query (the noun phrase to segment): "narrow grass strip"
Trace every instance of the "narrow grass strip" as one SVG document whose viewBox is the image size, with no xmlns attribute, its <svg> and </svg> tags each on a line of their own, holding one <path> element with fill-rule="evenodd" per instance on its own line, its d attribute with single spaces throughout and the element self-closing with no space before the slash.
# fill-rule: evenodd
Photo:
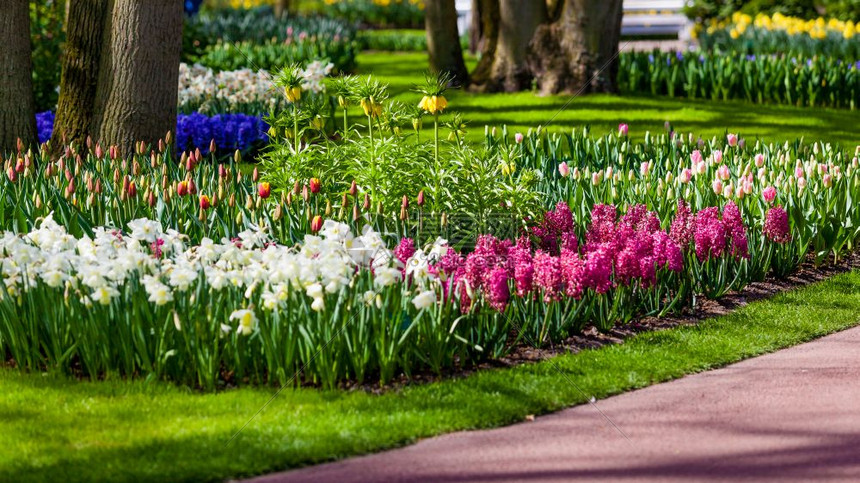
<svg viewBox="0 0 860 483">
<path fill-rule="evenodd" d="M 457 430 L 493 427 L 523 420 L 526 415 L 544 413 L 584 402 L 591 396 L 600 398 L 723 365 L 813 339 L 860 323 L 860 270 L 750 304 L 734 312 L 696 325 L 637 335 L 622 344 L 558 357 L 549 362 L 481 372 L 466 378 L 413 387 L 379 396 L 358 392 L 322 392 L 314 390 L 286 390 L 227 448 L 225 443 L 271 395 L 274 389 L 240 389 L 217 394 L 196 394 L 168 384 L 121 381 L 82 382 L 56 377 L 0 369 L 0 481 L 212 481 L 256 474 L 390 448 L 433 435 Z"/>
</svg>

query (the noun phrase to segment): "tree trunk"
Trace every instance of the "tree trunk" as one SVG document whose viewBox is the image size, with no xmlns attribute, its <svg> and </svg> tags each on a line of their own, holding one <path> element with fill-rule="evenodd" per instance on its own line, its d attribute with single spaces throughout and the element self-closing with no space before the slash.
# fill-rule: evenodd
<svg viewBox="0 0 860 483">
<path fill-rule="evenodd" d="M 528 45 L 539 26 L 547 20 L 547 6 L 545 0 L 496 0 L 498 19 L 496 23 L 498 30 L 494 49 L 488 48 L 491 52 L 489 67 L 480 64 L 476 71 L 476 76 L 481 83 L 475 90 L 488 91 L 517 91 L 530 88 L 533 78 L 527 61 Z M 491 8 L 486 14 L 489 21 L 494 13 Z M 487 32 L 487 39 L 491 40 L 491 32 Z M 491 1 L 482 6 L 491 6 Z M 485 75 L 484 69 L 490 70 Z"/>
<path fill-rule="evenodd" d="M 473 0 L 473 7 L 472 30 L 469 35 L 476 34 L 474 42 L 476 51 L 480 52 L 480 57 L 477 65 L 470 75 L 471 83 L 470 89 L 480 91 L 487 83 L 492 69 L 499 32 L 499 0 Z"/>
<path fill-rule="evenodd" d="M 540 27 L 529 45 L 529 65 L 538 80 L 539 89 L 545 94 L 584 92 L 615 92 L 618 67 L 617 55 L 622 13 L 622 0 L 565 0 L 557 21 Z"/>
<path fill-rule="evenodd" d="M 28 0 L 7 0 L 0 18 L 0 41 L 3 45 L 0 49 L 0 155 L 16 151 L 19 137 L 26 146 L 38 142 L 35 117 L 35 104 L 32 86 L 31 47 L 30 37 L 29 4 Z"/>
<path fill-rule="evenodd" d="M 75 142 L 80 145 L 93 130 L 94 124 L 94 112 L 103 40 L 104 24 L 108 10 L 108 0 L 92 0 L 90 1 L 73 1 L 68 4 L 69 10 L 66 19 L 66 39 L 63 58 L 60 85 L 60 93 L 51 142 L 55 153 L 63 147 L 64 142 L 69 143 Z"/>
<path fill-rule="evenodd" d="M 275 0 L 274 9 L 274 13 L 277 18 L 282 18 L 284 14 L 290 11 L 291 4 L 291 0 Z"/>
<path fill-rule="evenodd" d="M 104 145 L 119 145 L 122 153 L 133 152 L 134 143 L 140 140 L 152 145 L 176 127 L 179 70 L 183 13 L 182 2 L 175 0 L 111 0 L 110 9 L 105 27 L 95 113 L 97 139 Z"/>
<path fill-rule="evenodd" d="M 425 4 L 425 24 L 431 72 L 447 72 L 452 78 L 452 85 L 460 86 L 468 83 L 468 73 L 466 69 L 462 53 L 457 25 L 457 15 L 454 0 L 427 0 Z"/>
</svg>

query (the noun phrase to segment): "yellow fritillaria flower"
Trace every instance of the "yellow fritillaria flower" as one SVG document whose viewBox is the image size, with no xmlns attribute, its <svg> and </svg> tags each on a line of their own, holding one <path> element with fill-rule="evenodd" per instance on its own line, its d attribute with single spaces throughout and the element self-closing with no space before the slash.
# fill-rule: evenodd
<svg viewBox="0 0 860 483">
<path fill-rule="evenodd" d="M 297 101 L 301 98 L 301 87 L 285 87 L 284 89 L 287 100 L 291 103 L 295 103 Z"/>
<path fill-rule="evenodd" d="M 446 98 L 443 96 L 435 96 L 437 95 L 429 96 L 424 96 L 421 100 L 417 106 L 431 114 L 435 114 L 438 112 L 442 112 L 446 108 L 448 104 Z"/>
</svg>

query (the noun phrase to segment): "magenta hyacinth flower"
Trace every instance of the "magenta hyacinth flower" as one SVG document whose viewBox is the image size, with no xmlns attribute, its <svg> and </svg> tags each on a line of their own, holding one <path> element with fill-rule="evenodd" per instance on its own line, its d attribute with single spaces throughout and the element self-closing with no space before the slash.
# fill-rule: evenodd
<svg viewBox="0 0 860 483">
<path fill-rule="evenodd" d="M 507 305 L 510 296 L 508 282 L 508 273 L 503 267 L 496 267 L 489 273 L 485 287 L 485 295 L 490 306 L 494 309 L 500 312 L 504 311 Z"/>
<path fill-rule="evenodd" d="M 578 300 L 581 296 L 584 288 L 585 266 L 585 262 L 580 257 L 578 253 L 574 250 L 562 249 L 560 257 L 560 264 L 565 296 L 566 295 Z"/>
<path fill-rule="evenodd" d="M 693 241 L 694 227 L 694 217 L 688 204 L 682 200 L 679 200 L 675 217 L 671 225 L 669 237 L 680 247 L 684 250 Z"/>
<path fill-rule="evenodd" d="M 599 294 L 607 292 L 613 285 L 611 280 L 612 268 L 612 258 L 609 247 L 605 244 L 601 244 L 596 246 L 586 254 L 584 284 Z"/>
<path fill-rule="evenodd" d="M 720 217 L 719 211 L 719 207 L 708 207 L 698 212 L 695 216 L 695 222 L 694 239 L 696 255 L 700 262 L 713 258 L 717 258 L 721 256 L 726 246 L 726 230 Z"/>
<path fill-rule="evenodd" d="M 414 241 L 410 238 L 402 238 L 399 244 L 394 250 L 394 255 L 401 263 L 405 264 L 410 257 L 416 252 Z"/>
<path fill-rule="evenodd" d="M 749 258 L 748 243 L 745 227 L 743 223 L 741 214 L 739 209 L 735 203 L 730 201 L 724 208 L 722 215 L 724 225 L 726 229 L 726 233 L 731 241 L 733 255 L 742 258 Z"/>
<path fill-rule="evenodd" d="M 763 232 L 767 239 L 773 242 L 781 244 L 787 243 L 791 238 L 790 227 L 787 212 L 780 206 L 776 206 L 769 209 L 766 214 L 763 230 Z"/>
<path fill-rule="evenodd" d="M 534 256 L 534 284 L 544 292 L 544 301 L 549 302 L 558 298 L 559 294 L 563 287 L 562 282 L 560 259 L 552 256 L 548 253 L 538 249 Z"/>
</svg>

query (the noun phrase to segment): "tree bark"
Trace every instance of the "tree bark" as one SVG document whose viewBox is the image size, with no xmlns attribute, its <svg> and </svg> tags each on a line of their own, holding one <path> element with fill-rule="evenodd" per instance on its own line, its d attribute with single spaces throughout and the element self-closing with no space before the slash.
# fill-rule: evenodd
<svg viewBox="0 0 860 483">
<path fill-rule="evenodd" d="M 80 1 L 76 0 L 68 3 L 68 14 L 66 18 L 66 30 L 67 38 L 65 43 L 60 84 L 60 93 L 51 141 L 54 152 L 62 148 L 63 143 L 82 143 L 93 130 L 95 122 L 94 112 L 103 40 L 104 24 L 108 10 L 108 0 L 98 0 Z"/>
<path fill-rule="evenodd" d="M 498 14 L 498 20 L 494 23 L 497 27 L 497 32 L 487 32 L 488 43 L 492 41 L 493 34 L 498 35 L 493 47 L 486 46 L 488 62 L 482 57 L 481 63 L 487 62 L 489 66 L 480 64 L 476 70 L 476 83 L 475 90 L 484 91 L 517 91 L 530 88 L 533 78 L 527 61 L 528 45 L 539 26 L 547 20 L 547 5 L 545 0 L 494 0 L 494 2 L 487 1 L 482 7 L 487 7 L 485 27 L 493 22 L 493 16 Z M 492 11 L 495 2 L 498 11 Z"/>
<path fill-rule="evenodd" d="M 178 92 L 178 77 L 181 48 L 181 33 L 183 17 L 182 2 L 175 0 L 111 0 L 109 13 L 105 26 L 95 113 L 97 139 L 104 145 L 118 145 L 123 153 L 133 152 L 134 143 L 139 140 L 153 145 L 176 127 Z"/>
<path fill-rule="evenodd" d="M 277 18 L 282 18 L 284 14 L 290 11 L 291 4 L 291 0 L 276 0 L 274 6 L 274 13 Z"/>
<path fill-rule="evenodd" d="M 557 21 L 540 27 L 529 45 L 529 67 L 537 78 L 540 91 L 545 94 L 584 92 L 617 92 L 616 80 L 618 69 L 617 55 L 622 15 L 622 0 L 565 0 Z"/>
<path fill-rule="evenodd" d="M 26 146 L 38 142 L 35 117 L 35 104 L 32 85 L 32 77 L 29 10 L 29 2 L 25 0 L 7 0 L 0 18 L 0 75 L 0 155 L 16 151 L 19 137 Z"/>
<path fill-rule="evenodd" d="M 471 89 L 479 91 L 487 84 L 492 69 L 499 32 L 499 0 L 473 0 L 473 8 L 472 31 L 470 35 L 474 34 L 475 50 L 481 53 L 478 64 L 470 75 Z"/>
<path fill-rule="evenodd" d="M 468 73 L 464 63 L 457 25 L 457 15 L 454 0 L 427 0 L 425 4 L 425 26 L 427 37 L 428 49 L 431 71 L 440 73 L 444 72 L 449 74 L 452 78 L 451 85 L 460 86 L 468 84 Z"/>
</svg>

